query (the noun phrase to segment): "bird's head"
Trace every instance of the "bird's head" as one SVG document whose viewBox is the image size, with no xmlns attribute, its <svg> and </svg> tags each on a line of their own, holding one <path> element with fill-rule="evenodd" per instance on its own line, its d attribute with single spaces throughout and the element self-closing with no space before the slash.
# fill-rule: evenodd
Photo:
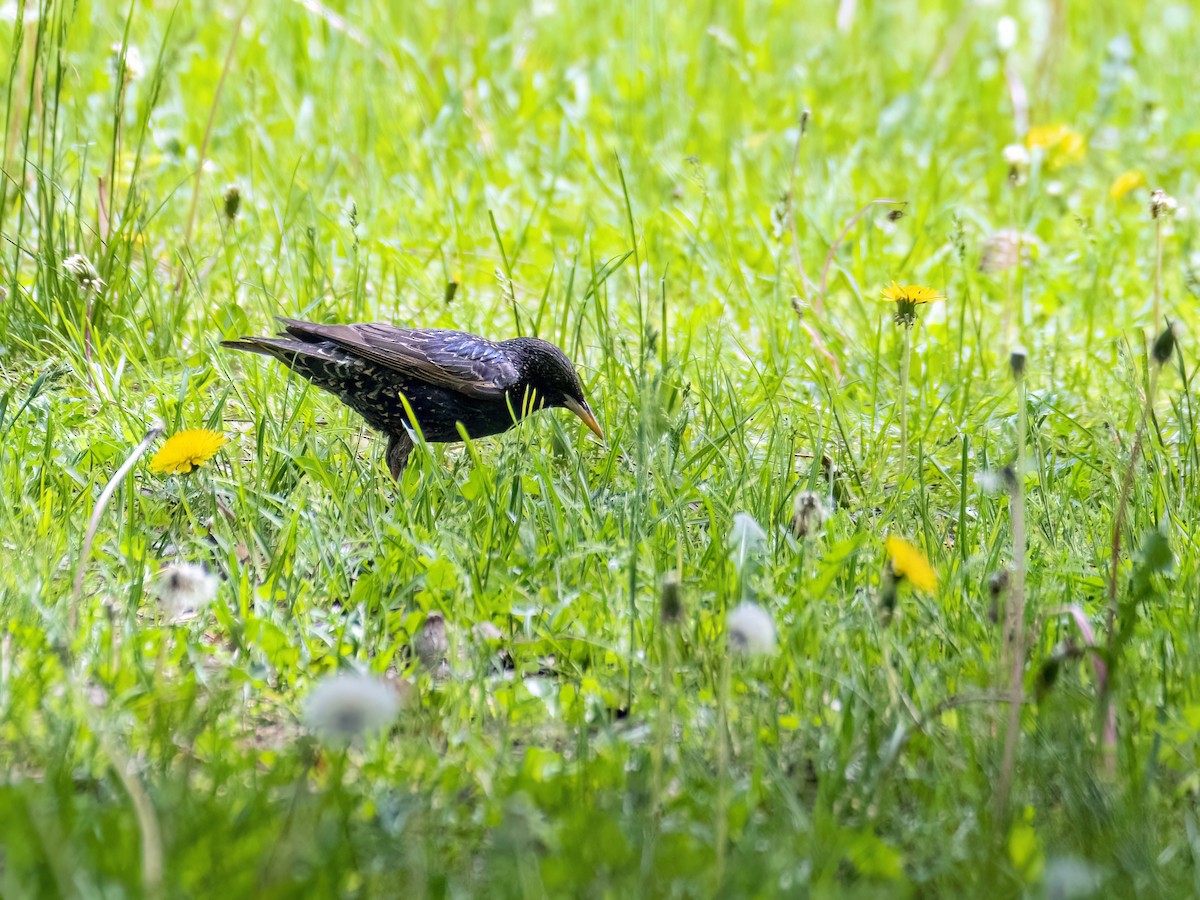
<svg viewBox="0 0 1200 900">
<path fill-rule="evenodd" d="M 518 359 L 520 368 L 520 396 L 514 398 L 514 403 L 521 403 L 522 411 L 552 407 L 563 407 L 573 412 L 598 436 L 603 439 L 603 432 L 586 400 L 579 377 L 572 363 L 558 347 L 544 340 L 533 338 L 518 338 L 504 343 Z"/>
</svg>

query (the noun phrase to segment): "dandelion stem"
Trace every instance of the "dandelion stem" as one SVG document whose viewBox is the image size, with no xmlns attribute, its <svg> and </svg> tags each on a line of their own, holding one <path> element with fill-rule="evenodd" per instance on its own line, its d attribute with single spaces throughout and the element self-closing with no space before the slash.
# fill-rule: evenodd
<svg viewBox="0 0 1200 900">
<path fill-rule="evenodd" d="M 75 576 L 68 618 L 68 630 L 72 633 L 76 630 L 78 605 L 82 592 L 84 576 L 91 552 L 92 543 L 99 525 L 100 519 L 117 488 L 162 431 L 161 425 L 155 425 L 149 429 L 142 440 L 106 485 L 97 501 L 85 535 Z"/>
<path fill-rule="evenodd" d="M 116 741 L 107 734 L 99 723 L 92 721 L 93 732 L 109 760 L 113 770 L 128 794 L 133 807 L 141 838 L 142 896 L 155 900 L 164 896 L 164 857 L 161 830 L 152 801 L 135 773 L 133 763 Z"/>
<path fill-rule="evenodd" d="M 901 431 L 899 460 L 901 477 L 905 474 L 908 455 L 908 388 L 911 360 L 911 328 L 904 328 L 904 339 L 901 358 L 900 379 L 901 406 L 900 431 Z"/>
<path fill-rule="evenodd" d="M 674 633 L 662 623 L 660 618 L 659 633 L 660 642 L 659 701 L 658 719 L 653 767 L 653 807 L 655 815 L 655 823 L 663 805 L 663 777 L 665 750 L 671 725 L 671 689 L 673 681 L 674 663 Z"/>
<path fill-rule="evenodd" d="M 1152 369 L 1140 420 L 1130 453 L 1130 457 L 1123 477 L 1113 524 L 1108 592 L 1108 606 L 1106 620 L 1106 643 L 1109 653 L 1109 677 L 1104 682 L 1101 694 L 1101 718 L 1103 759 L 1105 768 L 1111 772 L 1115 765 L 1115 752 L 1116 728 L 1111 693 L 1116 666 L 1111 654 L 1114 648 L 1116 622 L 1119 610 L 1118 595 L 1118 571 L 1121 548 L 1121 535 L 1126 515 L 1134 477 L 1136 472 L 1148 423 L 1152 412 L 1161 365 L 1155 365 Z"/>
<path fill-rule="evenodd" d="M 1023 677 L 1025 654 L 1025 605 L 1026 537 L 1024 479 L 1027 432 L 1026 384 L 1023 376 L 1017 376 L 1018 418 L 1018 438 L 1015 475 L 1010 495 L 1013 544 L 1013 575 L 1008 598 L 1005 637 L 1008 646 L 1009 680 L 1009 711 L 1000 777 L 996 798 L 998 823 L 1004 823 L 1007 812 L 1020 733 L 1023 698 Z"/>
<path fill-rule="evenodd" d="M 1003 309 L 1001 331 L 1005 346 L 1010 346 L 1012 342 L 1012 322 L 1015 317 L 1014 313 L 1013 284 L 1013 274 L 1010 268 L 1005 274 L 1005 285 L 1006 299 Z"/>
<path fill-rule="evenodd" d="M 903 687 L 897 674 L 897 669 L 891 653 L 891 629 L 884 628 L 878 631 L 879 637 L 879 643 L 888 690 L 892 705 L 896 707 L 903 707 L 908 713 L 915 724 L 919 725 L 922 718 L 913 701 Z"/>
<path fill-rule="evenodd" d="M 724 879 L 727 851 L 728 829 L 728 816 L 730 797 L 729 783 L 730 751 L 729 742 L 728 711 L 731 675 L 730 653 L 723 653 L 720 665 L 718 696 L 718 787 L 716 833 L 715 839 L 716 849 L 716 871 L 715 884 L 719 892 Z"/>
<path fill-rule="evenodd" d="M 805 303 L 809 303 L 809 281 L 804 268 L 799 248 L 798 229 L 796 219 L 795 198 L 797 175 L 800 165 L 800 152 L 810 116 L 810 110 L 804 109 L 801 114 L 792 160 L 788 194 L 787 198 L 788 216 L 794 264 L 796 268 L 801 292 Z"/>
<path fill-rule="evenodd" d="M 1163 215 L 1155 217 L 1155 272 L 1153 300 L 1152 336 L 1157 335 L 1161 328 L 1161 292 L 1163 249 L 1162 231 L 1163 227 Z"/>
</svg>

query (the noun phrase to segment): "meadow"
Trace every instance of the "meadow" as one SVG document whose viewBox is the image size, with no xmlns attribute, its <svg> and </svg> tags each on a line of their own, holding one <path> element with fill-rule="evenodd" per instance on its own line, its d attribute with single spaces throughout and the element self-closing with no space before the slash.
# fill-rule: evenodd
<svg viewBox="0 0 1200 900">
<path fill-rule="evenodd" d="M 1200 463 L 1196 410 L 1200 118 L 1194 98 L 1200 12 L 1189 2 L 661 2 L 459 0 L 389 3 L 7 0 L 0 5 L 0 104 L 0 896 L 14 897 L 1200 896 Z M 273 316 L 457 328 L 496 338 L 535 334 L 559 344 L 578 367 L 605 440 L 565 412 L 542 412 L 495 439 L 418 447 L 399 482 L 388 477 L 383 442 L 351 411 L 273 361 L 221 349 L 220 340 L 273 332 Z M 194 428 L 216 435 L 191 472 L 170 472 L 160 456 L 169 437 Z"/>
</svg>

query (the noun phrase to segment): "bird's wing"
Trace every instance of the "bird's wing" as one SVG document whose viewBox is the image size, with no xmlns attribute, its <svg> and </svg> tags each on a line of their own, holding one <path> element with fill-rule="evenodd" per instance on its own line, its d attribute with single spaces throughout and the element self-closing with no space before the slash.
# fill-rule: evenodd
<svg viewBox="0 0 1200 900">
<path fill-rule="evenodd" d="M 360 357 L 420 381 L 481 399 L 498 398 L 519 379 L 519 373 L 506 352 L 494 342 L 464 332 L 436 329 L 403 329 L 381 323 L 323 325 L 280 317 L 287 333 L 302 340 L 328 341 Z"/>
</svg>

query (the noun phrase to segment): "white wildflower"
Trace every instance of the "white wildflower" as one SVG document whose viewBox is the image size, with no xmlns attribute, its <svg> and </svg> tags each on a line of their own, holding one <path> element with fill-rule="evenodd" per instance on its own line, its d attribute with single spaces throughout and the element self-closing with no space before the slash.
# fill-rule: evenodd
<svg viewBox="0 0 1200 900">
<path fill-rule="evenodd" d="M 731 650 L 737 653 L 747 655 L 762 655 L 771 654 L 775 651 L 777 644 L 775 628 L 771 615 L 762 607 L 752 602 L 743 602 L 733 609 L 727 616 L 728 639 Z"/>
<path fill-rule="evenodd" d="M 216 575 L 207 571 L 202 565 L 191 563 L 176 563 L 166 568 L 161 572 L 156 585 L 158 599 L 168 620 L 175 621 L 192 617 L 212 602 L 216 595 L 220 580 Z"/>
<path fill-rule="evenodd" d="M 304 699 L 303 720 L 307 729 L 330 744 L 346 744 L 366 734 L 382 730 L 396 718 L 401 705 L 400 695 L 395 689 L 378 677 L 353 673 L 329 675 L 321 679 Z"/>
</svg>

